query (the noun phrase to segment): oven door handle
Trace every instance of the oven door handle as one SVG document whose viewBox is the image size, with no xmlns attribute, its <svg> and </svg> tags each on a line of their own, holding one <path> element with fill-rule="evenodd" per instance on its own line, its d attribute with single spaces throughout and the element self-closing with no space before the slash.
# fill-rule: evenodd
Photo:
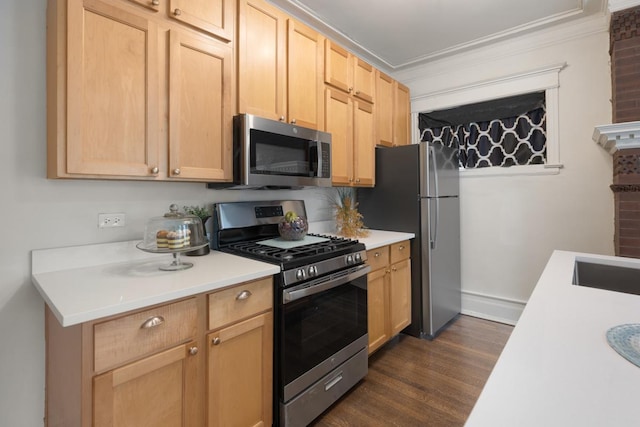
<svg viewBox="0 0 640 427">
<path fill-rule="evenodd" d="M 364 264 L 336 277 L 331 276 L 323 281 L 309 285 L 305 285 L 302 287 L 297 287 L 287 290 L 288 289 L 283 290 L 283 304 L 284 304 L 331 289 L 352 281 L 365 275 L 371 271 L 371 266 Z"/>
</svg>

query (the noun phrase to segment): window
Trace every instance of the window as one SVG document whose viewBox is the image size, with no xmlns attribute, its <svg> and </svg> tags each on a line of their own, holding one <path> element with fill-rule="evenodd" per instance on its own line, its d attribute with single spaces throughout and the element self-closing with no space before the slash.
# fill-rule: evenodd
<svg viewBox="0 0 640 427">
<path fill-rule="evenodd" d="M 446 109 L 534 92 L 544 92 L 545 96 L 546 159 L 545 164 L 537 164 L 515 167 L 487 167 L 462 170 L 461 177 L 469 177 L 513 175 L 539 175 L 558 174 L 562 166 L 560 159 L 560 149 L 558 137 L 559 131 L 559 73 L 567 64 L 560 63 L 540 68 L 495 78 L 490 80 L 480 81 L 454 87 L 435 90 L 412 98 L 413 122 L 413 140 L 417 142 L 420 138 L 418 125 L 419 119 L 419 112 L 427 112 Z"/>
<path fill-rule="evenodd" d="M 420 140 L 459 148 L 459 166 L 464 169 L 469 169 L 496 166 L 503 167 L 546 164 L 546 112 L 544 91 L 467 105 L 450 109 L 419 114 Z"/>
</svg>

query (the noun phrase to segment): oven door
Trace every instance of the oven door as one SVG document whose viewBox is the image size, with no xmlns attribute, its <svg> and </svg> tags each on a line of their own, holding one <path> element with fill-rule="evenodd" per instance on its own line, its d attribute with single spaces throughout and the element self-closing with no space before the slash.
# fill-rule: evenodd
<svg viewBox="0 0 640 427">
<path fill-rule="evenodd" d="M 280 397 L 283 402 L 288 401 L 367 346 L 367 274 L 372 267 L 363 264 L 347 270 L 282 290 L 281 306 L 279 371 L 280 379 Z"/>
</svg>

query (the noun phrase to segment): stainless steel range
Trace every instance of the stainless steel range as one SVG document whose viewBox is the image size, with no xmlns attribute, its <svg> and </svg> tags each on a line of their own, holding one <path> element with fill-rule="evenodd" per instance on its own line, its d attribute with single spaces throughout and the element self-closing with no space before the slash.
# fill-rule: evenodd
<svg viewBox="0 0 640 427">
<path fill-rule="evenodd" d="M 355 240 L 323 235 L 307 235 L 303 241 L 289 242 L 278 240 L 278 224 L 289 210 L 306 217 L 304 201 L 262 201 L 214 204 L 213 249 L 280 265 L 281 273 L 275 276 L 274 331 L 274 426 L 306 426 L 366 375 L 368 363 L 367 350 L 367 277 L 370 267 L 365 264 L 366 252 L 363 244 Z"/>
</svg>

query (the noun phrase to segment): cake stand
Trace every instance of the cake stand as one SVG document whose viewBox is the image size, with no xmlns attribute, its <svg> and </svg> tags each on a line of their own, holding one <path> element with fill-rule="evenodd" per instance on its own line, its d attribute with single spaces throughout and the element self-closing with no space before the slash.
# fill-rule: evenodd
<svg viewBox="0 0 640 427">
<path fill-rule="evenodd" d="M 160 254 L 171 254 L 172 258 L 171 262 L 167 264 L 162 264 L 158 269 L 165 271 L 176 271 L 188 269 L 193 267 L 193 263 L 187 262 L 182 262 L 181 253 L 188 252 L 203 248 L 209 244 L 208 242 L 196 245 L 192 245 L 178 249 L 158 248 L 155 244 L 146 246 L 144 241 L 137 243 L 136 247 L 141 250 L 146 252 Z"/>
</svg>

